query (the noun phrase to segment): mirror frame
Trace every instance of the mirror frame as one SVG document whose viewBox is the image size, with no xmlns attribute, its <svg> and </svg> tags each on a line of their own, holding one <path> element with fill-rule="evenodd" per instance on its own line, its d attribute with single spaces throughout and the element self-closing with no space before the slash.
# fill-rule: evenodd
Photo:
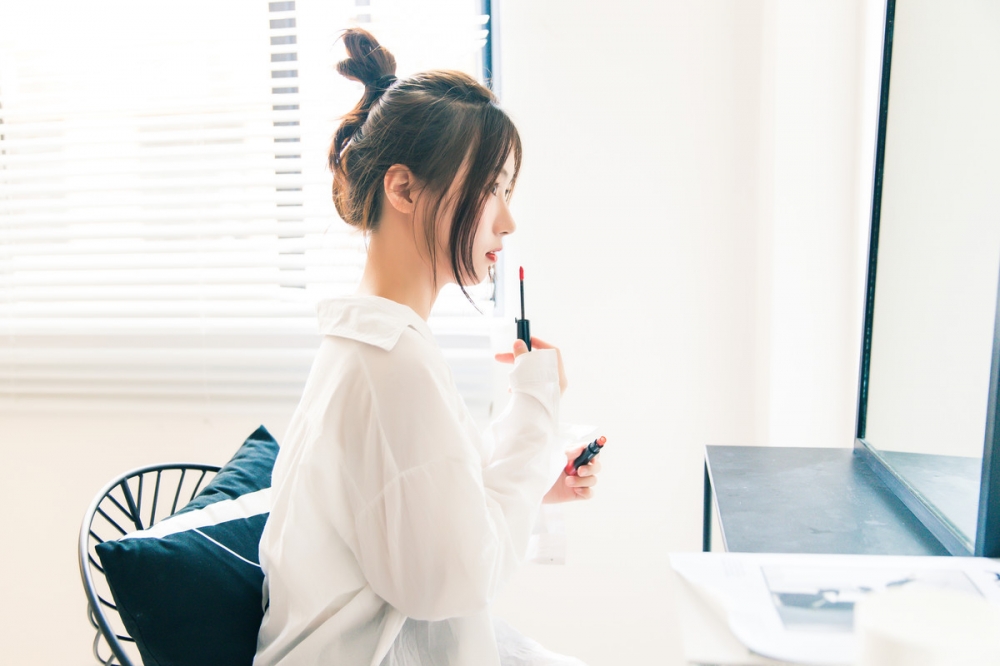
<svg viewBox="0 0 1000 666">
<path fill-rule="evenodd" d="M 928 501 L 902 476 L 885 459 L 865 438 L 878 247 L 885 150 L 894 21 L 895 0 L 887 0 L 884 25 L 878 124 L 872 201 L 861 360 L 857 409 L 855 452 L 952 555 L 1000 557 L 1000 424 L 997 419 L 1000 409 L 1000 285 L 997 294 L 987 415 L 984 431 L 984 445 L 976 535 L 966 535 L 959 531 L 938 508 Z"/>
</svg>

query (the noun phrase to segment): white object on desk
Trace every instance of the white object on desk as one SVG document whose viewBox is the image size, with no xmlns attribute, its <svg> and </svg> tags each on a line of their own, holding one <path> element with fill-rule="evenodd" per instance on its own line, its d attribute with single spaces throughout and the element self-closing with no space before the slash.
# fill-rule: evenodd
<svg viewBox="0 0 1000 666">
<path fill-rule="evenodd" d="M 673 593 L 683 640 L 685 664 L 710 664 L 714 666 L 775 666 L 783 663 L 754 654 L 734 636 L 727 624 L 725 609 L 707 597 L 698 589 L 678 574 L 675 578 Z"/>
<path fill-rule="evenodd" d="M 858 666 L 995 666 L 1000 663 L 1000 608 L 979 597 L 944 589 L 913 585 L 868 595 L 856 604 L 855 617 L 859 648 Z"/>
<path fill-rule="evenodd" d="M 919 583 L 975 596 L 1000 605 L 1000 562 L 979 558 L 761 554 L 749 553 L 687 553 L 671 555 L 670 560 L 675 571 L 710 604 L 720 607 L 730 633 L 754 653 L 787 662 L 828 666 L 853 664 L 857 655 L 857 641 L 853 631 L 854 603 L 872 592 Z M 727 663 L 755 663 L 731 661 Z"/>
</svg>

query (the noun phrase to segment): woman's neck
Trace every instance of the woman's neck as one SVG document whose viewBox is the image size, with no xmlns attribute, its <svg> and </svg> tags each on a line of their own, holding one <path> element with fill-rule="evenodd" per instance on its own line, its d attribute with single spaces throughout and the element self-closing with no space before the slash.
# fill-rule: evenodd
<svg viewBox="0 0 1000 666">
<path fill-rule="evenodd" d="M 357 293 L 361 295 L 372 295 L 382 297 L 410 307 L 423 319 L 427 320 L 442 285 L 435 285 L 429 262 L 417 249 L 416 241 L 409 229 L 397 228 L 390 223 L 389 227 L 381 225 L 379 230 L 370 236 L 366 266 Z"/>
</svg>

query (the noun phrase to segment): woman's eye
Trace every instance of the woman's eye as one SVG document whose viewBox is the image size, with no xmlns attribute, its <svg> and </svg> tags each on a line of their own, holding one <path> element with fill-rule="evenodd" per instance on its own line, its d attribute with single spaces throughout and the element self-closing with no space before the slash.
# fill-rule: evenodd
<svg viewBox="0 0 1000 666">
<path fill-rule="evenodd" d="M 500 184 L 496 183 L 492 186 L 491 191 L 491 193 L 495 195 L 497 192 L 499 185 Z"/>
</svg>

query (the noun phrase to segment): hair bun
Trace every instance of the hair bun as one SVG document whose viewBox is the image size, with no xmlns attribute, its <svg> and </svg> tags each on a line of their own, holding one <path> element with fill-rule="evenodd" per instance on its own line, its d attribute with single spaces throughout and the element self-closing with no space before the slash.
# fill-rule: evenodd
<svg viewBox="0 0 1000 666">
<path fill-rule="evenodd" d="M 385 81 L 390 77 L 394 77 L 396 70 L 396 59 L 388 50 L 381 46 L 372 34 L 361 28 L 353 28 L 344 31 L 343 38 L 349 57 L 337 63 L 336 67 L 338 72 L 347 78 L 361 82 L 368 88 L 387 87 Z"/>
</svg>

